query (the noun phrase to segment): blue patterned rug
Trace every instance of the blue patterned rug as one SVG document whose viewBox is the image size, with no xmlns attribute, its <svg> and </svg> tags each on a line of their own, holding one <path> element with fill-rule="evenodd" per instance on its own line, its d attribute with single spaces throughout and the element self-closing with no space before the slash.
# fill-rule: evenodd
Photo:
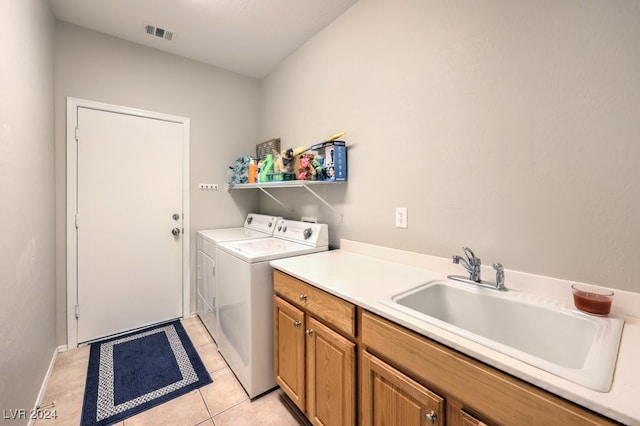
<svg viewBox="0 0 640 426">
<path fill-rule="evenodd" d="M 91 343 L 88 371 L 82 413 L 81 426 L 112 424 L 168 401 L 212 382 L 208 373 L 180 321 L 176 320 L 121 336 Z"/>
</svg>

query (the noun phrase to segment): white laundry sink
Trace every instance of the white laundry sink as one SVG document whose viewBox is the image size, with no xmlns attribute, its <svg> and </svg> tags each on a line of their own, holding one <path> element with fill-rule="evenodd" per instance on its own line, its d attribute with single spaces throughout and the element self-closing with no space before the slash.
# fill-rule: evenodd
<svg viewBox="0 0 640 426">
<path fill-rule="evenodd" d="M 611 386 L 624 322 L 621 318 L 592 316 L 575 310 L 571 305 L 555 300 L 515 291 L 502 292 L 473 285 L 446 281 L 433 281 L 383 300 L 383 304 L 405 313 L 418 320 L 432 324 L 554 374 L 597 391 L 608 392 Z"/>
</svg>

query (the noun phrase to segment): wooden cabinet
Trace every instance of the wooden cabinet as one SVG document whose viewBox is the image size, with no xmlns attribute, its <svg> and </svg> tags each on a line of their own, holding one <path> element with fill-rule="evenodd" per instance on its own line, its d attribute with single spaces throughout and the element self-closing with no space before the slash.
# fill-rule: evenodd
<svg viewBox="0 0 640 426">
<path fill-rule="evenodd" d="M 388 363 L 404 375 L 433 390 L 447 401 L 447 425 L 480 425 L 484 424 L 499 425 L 612 425 L 616 423 L 522 381 L 371 313 L 363 312 L 361 318 L 361 341 L 363 349 Z"/>
<path fill-rule="evenodd" d="M 445 425 L 444 399 L 429 390 L 379 359 L 365 351 L 362 355 L 361 362 L 360 390 L 361 400 L 361 424 L 378 426 L 389 425 L 417 426 L 430 425 Z"/>
<path fill-rule="evenodd" d="M 334 296 L 278 271 L 274 271 L 274 369 L 277 382 L 282 389 L 305 414 L 314 425 L 335 426 L 349 426 L 356 423 L 356 379 L 355 306 Z"/>
<path fill-rule="evenodd" d="M 367 311 L 359 309 L 357 314 L 355 305 L 277 270 L 274 274 L 274 367 L 277 383 L 314 425 L 333 426 L 372 425 L 401 426 L 410 425 L 490 426 L 509 425 L 613 425 L 617 423 L 523 381 Z M 358 377 L 356 377 L 356 353 L 359 361 Z"/>
</svg>

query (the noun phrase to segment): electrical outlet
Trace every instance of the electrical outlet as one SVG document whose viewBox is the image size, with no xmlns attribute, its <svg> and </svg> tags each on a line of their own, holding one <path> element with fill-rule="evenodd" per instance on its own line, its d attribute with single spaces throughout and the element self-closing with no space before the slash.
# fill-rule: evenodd
<svg viewBox="0 0 640 426">
<path fill-rule="evenodd" d="M 398 207 L 397 209 L 396 207 L 395 218 L 395 224 L 396 228 L 408 228 L 408 209 L 405 207 Z"/>
<path fill-rule="evenodd" d="M 199 189 L 204 190 L 218 190 L 218 184 L 212 184 L 200 183 L 199 185 Z"/>
</svg>

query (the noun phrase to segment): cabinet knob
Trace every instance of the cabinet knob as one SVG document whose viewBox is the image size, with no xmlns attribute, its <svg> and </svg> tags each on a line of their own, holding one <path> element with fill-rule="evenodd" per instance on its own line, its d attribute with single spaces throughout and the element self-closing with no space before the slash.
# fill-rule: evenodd
<svg viewBox="0 0 640 426">
<path fill-rule="evenodd" d="M 425 420 L 430 424 L 435 424 L 437 419 L 437 415 L 436 414 L 433 410 L 428 413 L 425 414 Z"/>
<path fill-rule="evenodd" d="M 294 324 L 295 327 L 298 327 L 302 324 L 301 321 L 295 321 Z"/>
<path fill-rule="evenodd" d="M 301 301 L 305 301 L 307 300 L 307 296 L 306 294 L 302 294 L 299 296 L 299 300 Z"/>
<path fill-rule="evenodd" d="M 314 332 L 313 329 L 308 329 L 305 331 L 306 335 L 310 335 Z"/>
</svg>

